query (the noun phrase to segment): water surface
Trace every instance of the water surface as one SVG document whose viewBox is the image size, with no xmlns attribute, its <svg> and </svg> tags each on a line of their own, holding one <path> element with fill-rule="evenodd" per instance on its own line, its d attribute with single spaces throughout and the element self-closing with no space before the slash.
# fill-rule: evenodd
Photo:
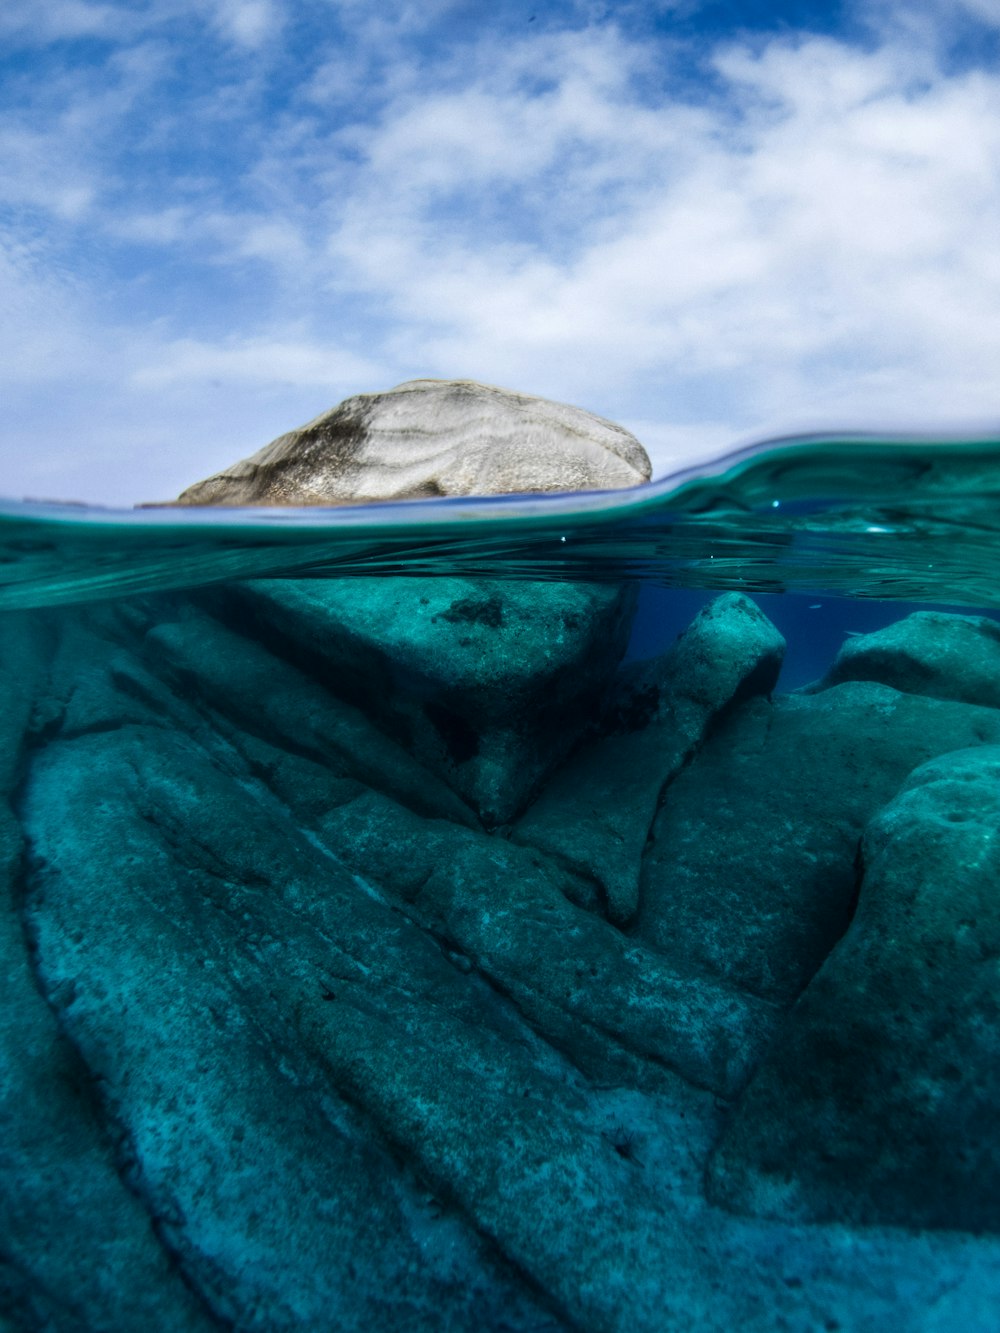
<svg viewBox="0 0 1000 1333">
<path fill-rule="evenodd" d="M 0 505 L 0 608 L 40 606 L 199 585 L 231 578 L 279 577 L 484 575 L 493 578 L 640 580 L 662 587 L 822 594 L 985 607 L 1000 606 L 995 567 L 1000 521 L 1000 442 L 992 439 L 945 440 L 820 436 L 765 442 L 632 490 L 557 496 L 459 498 L 337 508 L 239 509 L 148 508 L 128 510 L 29 502 Z"/>
</svg>

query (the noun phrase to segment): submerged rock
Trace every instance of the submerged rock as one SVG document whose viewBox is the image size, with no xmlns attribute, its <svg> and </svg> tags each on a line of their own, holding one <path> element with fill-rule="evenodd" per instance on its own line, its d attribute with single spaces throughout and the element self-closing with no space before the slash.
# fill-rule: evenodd
<svg viewBox="0 0 1000 1333">
<path fill-rule="evenodd" d="M 42 988 L 93 1077 L 115 1134 L 119 1164 L 190 1283 L 222 1323 L 269 1329 L 473 1328 L 474 1317 L 493 1324 L 507 1308 L 521 1325 L 534 1307 L 475 1235 L 455 1219 L 434 1230 L 434 1201 L 397 1159 L 414 1148 L 406 1121 L 374 1131 L 358 1111 L 363 1066 L 373 1044 L 390 1063 L 391 1081 L 380 1093 L 401 1098 L 400 1078 L 427 1077 L 447 1052 L 453 1075 L 462 1061 L 508 1061 L 506 1077 L 547 1079 L 545 1047 L 523 1056 L 523 1033 L 486 990 L 470 985 L 433 940 L 307 838 L 225 750 L 210 757 L 197 742 L 150 727 L 126 726 L 49 745 L 25 792 L 25 811 L 38 861 L 26 908 Z M 438 1095 L 465 1101 L 463 1084 L 444 1081 Z M 96 809 L 87 800 L 95 785 L 105 794 Z M 119 890 L 105 893 L 110 869 Z"/>
<path fill-rule="evenodd" d="M 857 891 L 857 848 L 865 824 L 916 766 L 957 746 L 1000 743 L 1000 710 L 903 694 L 882 685 L 852 681 L 811 696 L 795 695 L 753 700 L 723 719 L 704 747 L 666 790 L 644 861 L 636 935 L 669 957 L 774 1001 L 789 1002 L 797 997 L 847 927 Z"/>
<path fill-rule="evenodd" d="M 23 891 L 29 854 L 21 822 L 10 809 L 36 729 L 52 718 L 52 695 L 70 687 L 59 679 L 59 624 L 42 615 L 7 614 L 0 639 L 0 903 L 0 1229 L 0 1327 L 19 1330 L 58 1329 L 73 1333 L 141 1327 L 155 1333 L 207 1333 L 218 1326 L 197 1294 L 187 1287 L 155 1232 L 150 1215 L 122 1179 L 95 1087 L 93 1072 L 68 1039 L 39 990 L 32 959 L 25 946 Z M 95 638 L 77 633 L 64 616 L 63 628 L 76 643 L 76 668 L 80 669 L 82 644 Z"/>
<path fill-rule="evenodd" d="M 625 429 L 578 408 L 474 382 L 422 379 L 405 383 L 389 391 L 354 396 L 302 427 L 283 435 L 247 459 L 187 488 L 175 503 L 189 505 L 325 505 L 427 497 L 605 489 L 634 486 L 649 480 L 652 466 L 640 443 Z"/>
<path fill-rule="evenodd" d="M 1000 707 L 1000 624 L 991 619 L 928 611 L 918 612 L 873 633 L 848 638 L 826 676 L 814 689 L 822 689 L 849 680 L 875 680 L 905 692 L 936 698 Z"/>
<path fill-rule="evenodd" d="M 8 706 L 0 716 L 0 952 L 8 984 L 0 992 L 0 1327 L 76 1332 L 226 1328 L 600 1333 L 902 1327 L 898 1312 L 936 1307 L 941 1327 L 972 1327 L 995 1293 L 995 1239 L 973 1249 L 948 1237 L 790 1225 L 783 1217 L 898 1219 L 926 1175 L 928 1225 L 996 1228 L 993 1126 L 993 847 L 1000 711 L 854 681 L 808 696 L 770 698 L 784 644 L 746 597 L 717 598 L 660 663 L 615 671 L 632 603 L 619 589 L 451 581 L 275 582 L 7 622 L 0 659 Z M 892 801 L 913 766 L 958 744 L 983 748 L 917 777 Z M 848 1165 L 838 1195 L 810 1125 Z M 886 1087 L 860 1068 L 861 1117 L 845 1070 L 866 1056 Z M 847 936 L 859 880 L 858 843 L 867 822 L 861 907 Z M 792 1181 L 773 1176 L 772 1124 Z M 950 1116 L 959 1160 L 937 1149 Z M 965 1214 L 948 1209 L 978 1168 Z M 516 824 L 493 824 L 528 801 Z"/>
<path fill-rule="evenodd" d="M 555 856 L 599 886 L 601 904 L 615 923 L 626 925 L 637 913 L 642 859 L 662 791 L 687 760 L 714 718 L 725 708 L 756 694 L 768 694 L 777 682 L 785 647 L 784 639 L 754 604 L 742 594 L 726 593 L 708 605 L 662 659 L 626 671 L 608 707 L 604 734 L 574 757 L 572 765 L 557 773 L 517 824 L 512 836 Z"/>
<path fill-rule="evenodd" d="M 918 768 L 866 828 L 862 849 L 863 875 L 857 912 L 850 929 L 793 1010 L 785 1036 L 749 1087 L 710 1165 L 710 1196 L 730 1207 L 792 1219 L 1000 1230 L 1000 895 L 1000 747 L 988 746 L 944 755 Z"/>
<path fill-rule="evenodd" d="M 635 600 L 633 591 L 610 585 L 452 579 L 400 580 L 365 578 L 345 580 L 273 580 L 249 582 L 239 590 L 246 614 L 275 651 L 294 652 L 312 676 L 362 709 L 432 772 L 441 776 L 491 827 L 510 821 L 600 714 L 611 677 L 625 649 Z"/>
</svg>

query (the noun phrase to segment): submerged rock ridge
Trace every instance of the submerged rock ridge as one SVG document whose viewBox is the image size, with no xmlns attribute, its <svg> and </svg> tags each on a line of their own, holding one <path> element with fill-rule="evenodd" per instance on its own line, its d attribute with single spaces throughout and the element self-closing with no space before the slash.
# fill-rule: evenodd
<svg viewBox="0 0 1000 1333">
<path fill-rule="evenodd" d="M 441 580 L 268 581 L 3 618 L 0 861 L 0 1327 L 21 1330 L 531 1330 L 774 1330 L 988 1327 L 1000 1246 L 997 857 L 1000 840 L 1000 715 L 986 682 L 994 629 L 969 617 L 936 617 L 935 635 L 961 643 L 973 685 L 910 665 L 927 629 L 918 616 L 851 646 L 851 672 L 792 695 L 776 692 L 785 640 L 747 596 L 715 598 L 660 660 L 621 664 L 635 598 L 620 587 Z"/>
<path fill-rule="evenodd" d="M 355 395 L 298 429 L 286 433 L 251 456 L 187 488 L 175 503 L 186 505 L 328 505 L 417 498 L 604 489 L 634 486 L 650 480 L 652 466 L 642 446 L 627 430 L 582 409 L 472 381 L 418 379 L 385 392 Z"/>
</svg>

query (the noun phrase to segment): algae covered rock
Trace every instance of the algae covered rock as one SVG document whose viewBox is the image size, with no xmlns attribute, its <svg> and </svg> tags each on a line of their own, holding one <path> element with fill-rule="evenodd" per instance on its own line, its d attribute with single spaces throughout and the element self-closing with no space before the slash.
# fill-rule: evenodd
<svg viewBox="0 0 1000 1333">
<path fill-rule="evenodd" d="M 652 468 L 643 448 L 627 430 L 581 409 L 471 381 L 422 379 L 405 383 L 390 391 L 353 396 L 306 425 L 280 437 L 250 457 L 186 489 L 176 503 L 203 505 L 325 505 L 439 496 L 609 489 L 633 486 L 649 480 Z"/>
<path fill-rule="evenodd" d="M 1000 624 L 990 618 L 928 611 L 915 613 L 880 630 L 847 639 L 826 677 L 815 688 L 820 689 L 849 680 L 874 680 L 909 693 L 1000 708 Z"/>
<path fill-rule="evenodd" d="M 784 1038 L 749 1086 L 714 1158 L 709 1177 L 711 1197 L 735 1208 L 793 1218 L 981 1230 L 1000 1229 L 1000 894 L 1000 747 L 987 746 L 945 755 L 918 768 L 866 828 L 862 850 L 864 871 L 856 917 L 846 935 L 795 1006 Z"/>
<path fill-rule="evenodd" d="M 612 585 L 453 579 L 392 580 L 366 578 L 336 581 L 280 580 L 252 581 L 239 590 L 258 633 L 274 652 L 294 652 L 315 678 L 375 719 L 429 769 L 441 775 L 491 826 L 508 822 L 598 717 L 615 668 L 626 647 L 635 593 Z"/>
</svg>

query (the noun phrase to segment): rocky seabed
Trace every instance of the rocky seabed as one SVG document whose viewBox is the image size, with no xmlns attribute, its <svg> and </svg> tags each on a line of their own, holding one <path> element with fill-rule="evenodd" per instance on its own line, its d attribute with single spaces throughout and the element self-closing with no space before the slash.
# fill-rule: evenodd
<svg viewBox="0 0 1000 1333">
<path fill-rule="evenodd" d="M 628 587 L 435 579 L 259 582 L 69 610 L 6 614 L 0 639 L 3 910 L 0 914 L 0 1327 L 4 1330 L 499 1330 L 994 1330 L 998 1324 L 1000 1231 L 1000 636 L 991 621 L 925 612 L 848 643 L 824 679 L 796 694 L 775 693 L 785 643 L 757 607 L 741 594 L 719 596 L 660 660 L 621 666 L 635 600 Z"/>
</svg>

